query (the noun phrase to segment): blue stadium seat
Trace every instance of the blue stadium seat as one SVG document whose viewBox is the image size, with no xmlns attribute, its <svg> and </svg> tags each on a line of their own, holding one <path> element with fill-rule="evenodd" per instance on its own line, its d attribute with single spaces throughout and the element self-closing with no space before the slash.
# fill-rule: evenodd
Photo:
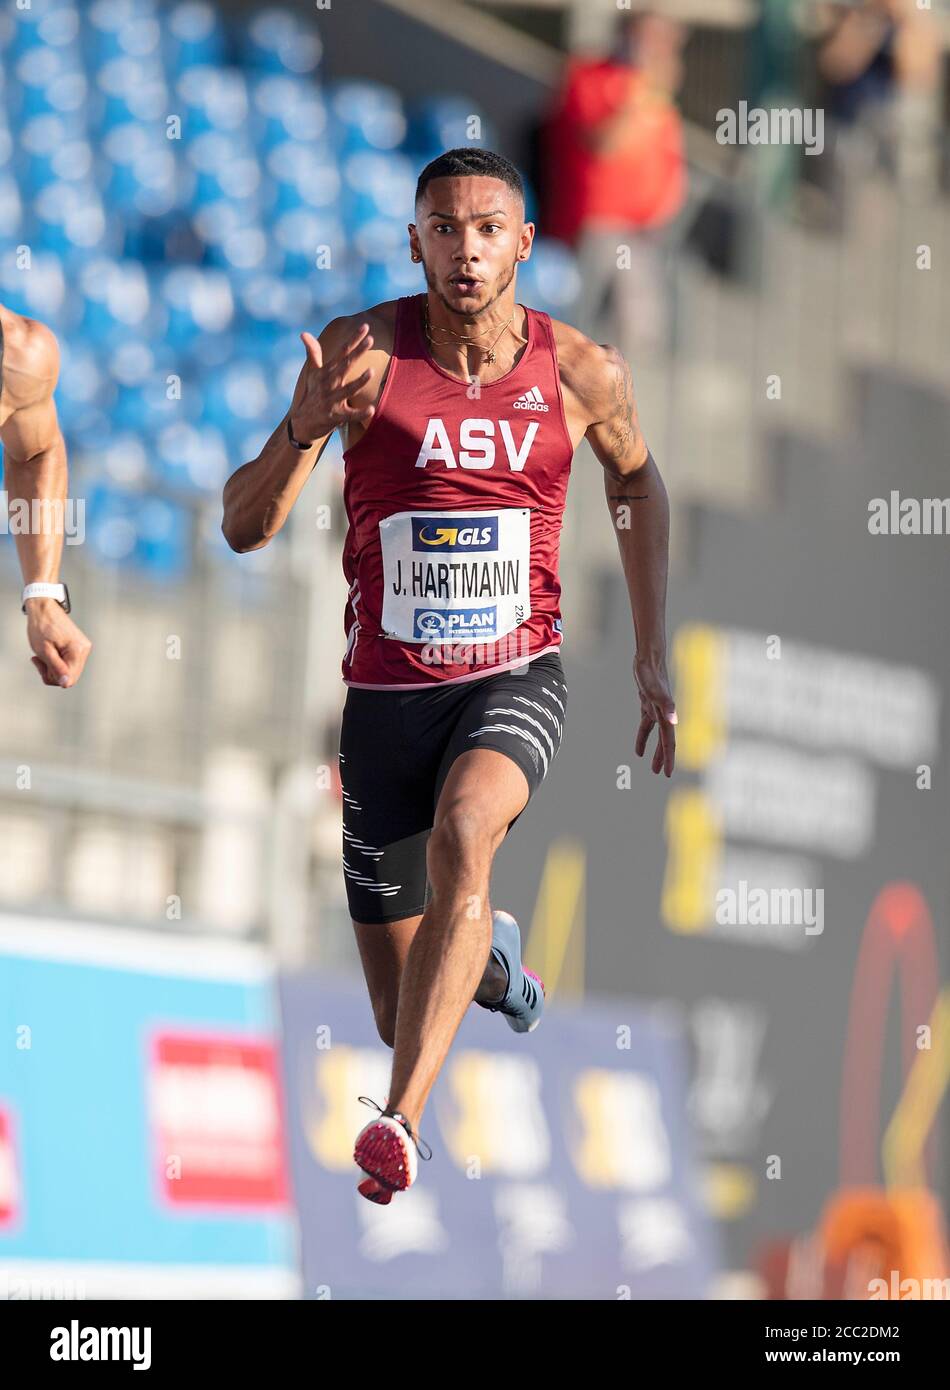
<svg viewBox="0 0 950 1390">
<path fill-rule="evenodd" d="M 112 380 L 101 354 L 77 335 L 63 334 L 58 336 L 60 356 L 60 374 L 56 394 L 56 404 L 59 421 L 63 434 L 75 442 L 89 436 L 102 438 L 108 431 L 109 416 L 106 408 L 110 401 Z"/>
<path fill-rule="evenodd" d="M 308 331 L 317 336 L 324 326 L 324 322 L 311 319 L 302 322 L 300 329 L 283 333 L 272 344 L 267 353 L 267 366 L 273 384 L 276 400 L 281 403 L 280 416 L 273 421 L 275 426 L 286 411 L 292 398 L 295 385 L 305 358 L 305 348 L 299 337 L 299 331 Z"/>
<path fill-rule="evenodd" d="M 200 383 L 200 395 L 202 403 L 201 423 L 219 429 L 223 435 L 246 433 L 249 428 L 266 423 L 270 419 L 273 401 L 272 385 L 265 361 L 254 355 L 232 358 L 223 368 L 203 376 Z M 301 343 L 300 348 L 302 361 L 303 347 Z"/>
<path fill-rule="evenodd" d="M 220 199 L 208 204 L 195 215 L 192 223 L 205 245 L 204 263 L 229 270 L 242 271 L 261 269 L 267 264 L 267 237 L 253 207 L 236 203 L 226 199 Z"/>
<path fill-rule="evenodd" d="M 354 248 L 365 264 L 361 299 L 370 304 L 421 291 L 425 283 L 421 267 L 410 260 L 406 221 L 389 218 L 377 217 L 362 224 L 353 239 Z"/>
<path fill-rule="evenodd" d="M 248 67 L 277 73 L 312 74 L 318 69 L 322 56 L 322 44 L 315 26 L 304 21 L 298 12 L 289 8 L 270 7 L 255 14 L 246 28 L 243 46 L 243 58 Z"/>
<path fill-rule="evenodd" d="M 37 115 L 58 114 L 76 119 L 81 116 L 87 99 L 88 85 L 79 50 L 75 45 L 54 47 L 39 43 L 13 59 L 10 65 L 10 73 L 14 80 L 10 85 L 11 97 L 7 109 L 9 118 L 19 123 Z"/>
<path fill-rule="evenodd" d="M 313 152 L 320 148 L 331 154 L 329 142 L 329 113 L 321 90 L 311 81 L 286 74 L 254 73 L 250 79 L 251 120 L 256 146 L 262 155 L 276 145 L 291 140 Z"/>
<path fill-rule="evenodd" d="M 41 250 L 30 249 L 28 264 L 22 270 L 12 256 L 0 256 L 0 300 L 13 312 L 39 318 L 53 326 L 64 318 L 70 293 L 61 258 Z"/>
<path fill-rule="evenodd" d="M 192 522 L 191 510 L 160 497 L 103 482 L 92 485 L 86 499 L 86 534 L 91 553 L 96 561 L 104 566 L 127 565 L 148 577 L 163 583 L 184 577 L 190 571 Z"/>
<path fill-rule="evenodd" d="M 247 79 L 239 69 L 197 65 L 184 69 L 174 83 L 175 112 L 181 115 L 181 139 L 186 147 L 195 139 L 207 132 L 216 132 L 223 135 L 236 133 L 245 134 L 250 110 Z"/>
<path fill-rule="evenodd" d="M 339 201 L 342 177 L 332 153 L 316 150 L 301 141 L 286 139 L 271 146 L 263 158 L 265 211 L 270 219 L 297 208 L 334 209 Z"/>
<path fill-rule="evenodd" d="M 71 48 L 79 42 L 80 28 L 80 11 L 78 5 L 69 0 L 49 0 L 48 4 L 17 8 L 12 7 L 6 12 L 10 19 L 6 59 L 11 63 L 18 57 L 36 47 L 54 49 Z M 0 48 L 4 41 L 4 30 L 0 25 Z"/>
<path fill-rule="evenodd" d="M 256 458 L 268 440 L 280 418 L 278 416 L 278 421 L 272 420 L 251 426 L 236 432 L 232 437 L 230 446 L 231 450 L 230 456 L 233 468 L 235 462 L 240 463 Z M 287 402 L 283 402 L 281 417 L 286 410 Z"/>
<path fill-rule="evenodd" d="M 234 276 L 234 289 L 240 317 L 241 345 L 244 350 L 251 350 L 252 343 L 256 349 L 268 350 L 278 336 L 301 325 L 300 332 L 309 320 L 313 303 L 312 276 L 279 276 L 268 270 Z"/>
<path fill-rule="evenodd" d="M 137 430 L 147 439 L 162 428 L 199 416 L 201 408 L 199 392 L 194 389 L 194 372 L 188 370 L 188 364 L 178 361 L 167 345 L 159 341 L 154 347 L 137 336 L 118 344 L 106 357 L 105 364 L 111 383 L 110 416 L 116 429 Z"/>
<path fill-rule="evenodd" d="M 165 426 L 156 433 L 151 455 L 152 473 L 172 491 L 184 495 L 207 494 L 219 499 L 225 481 L 237 463 L 230 453 L 228 435 L 220 428 L 205 424 L 193 424 L 182 420 Z"/>
<path fill-rule="evenodd" d="M 378 216 L 361 222 L 351 240 L 352 247 L 365 262 L 379 263 L 403 258 L 410 266 L 408 233 L 406 221 L 392 217 Z M 417 278 L 421 272 L 417 265 L 413 272 Z"/>
<path fill-rule="evenodd" d="M 66 117 L 55 113 L 32 116 L 18 127 L 13 164 L 23 196 L 28 199 L 49 185 L 58 182 L 79 182 L 91 179 L 94 162 L 92 147 L 81 131 L 77 131 Z"/>
<path fill-rule="evenodd" d="M 21 241 L 25 218 L 25 211 L 19 188 L 12 170 L 8 167 L 0 167 L 0 237 L 12 243 Z M 6 143 L 7 131 L 0 125 L 0 166 L 3 161 L 2 151 Z"/>
<path fill-rule="evenodd" d="M 222 66 L 227 60 L 227 40 L 221 17 L 214 6 L 201 0 L 185 0 L 185 3 L 174 4 L 163 21 L 165 66 L 170 74 L 178 75 L 191 67 Z"/>
<path fill-rule="evenodd" d="M 95 454 L 91 459 L 87 453 L 81 457 L 77 471 L 82 480 L 90 479 L 93 485 L 137 495 L 146 487 L 149 480 L 149 444 L 144 435 L 136 429 L 116 430 L 111 428 L 94 444 Z"/>
<path fill-rule="evenodd" d="M 182 265 L 158 270 L 156 275 L 158 303 L 161 311 L 160 319 L 156 324 L 156 333 L 177 353 L 185 349 L 191 349 L 231 330 L 235 314 L 235 305 L 229 278 L 222 270 Z"/>
<path fill-rule="evenodd" d="M 32 205 L 32 217 L 35 244 L 61 258 L 67 270 L 71 271 L 95 255 L 118 256 L 124 232 L 117 221 L 109 222 L 105 206 L 97 189 L 89 180 L 74 184 L 57 179 L 35 194 Z"/>
<path fill-rule="evenodd" d="M 87 260 L 78 272 L 75 285 L 79 298 L 77 333 L 82 339 L 99 349 L 109 348 L 145 334 L 153 318 L 152 296 L 149 277 L 144 267 L 135 261 L 120 261 L 100 257 Z"/>
<path fill-rule="evenodd" d="M 190 142 L 184 153 L 184 162 L 188 180 L 187 206 L 194 211 L 213 199 L 225 198 L 238 203 L 259 200 L 261 191 L 261 168 L 253 149 L 239 135 L 217 131 L 205 131 Z"/>
<path fill-rule="evenodd" d="M 179 202 L 179 176 L 173 145 L 152 127 L 132 120 L 113 126 L 103 137 L 98 146 L 102 159 L 102 173 L 100 185 L 111 212 L 120 213 L 136 221 L 143 216 L 160 217 L 172 211 Z"/>
<path fill-rule="evenodd" d="M 322 317 L 324 321 L 334 317 L 355 312 L 365 303 L 361 294 L 362 264 L 354 253 L 345 251 L 343 262 L 337 262 L 331 273 L 324 273 L 313 276 L 312 287 L 312 310 L 316 318 Z"/>
<path fill-rule="evenodd" d="M 271 262 L 277 274 L 295 276 L 316 276 L 314 294 L 320 294 L 319 281 L 334 277 L 346 259 L 347 243 L 343 225 L 332 210 L 322 211 L 299 208 L 284 213 L 274 219 L 271 228 L 273 255 Z"/>
<path fill-rule="evenodd" d="M 128 56 L 141 56 L 158 50 L 161 38 L 161 28 L 158 5 L 153 0 L 95 0 L 83 7 L 84 29 L 83 40 L 90 69 L 94 71 L 111 60 Z"/>
<path fill-rule="evenodd" d="M 407 123 L 401 96 L 394 90 L 382 84 L 365 81 L 339 81 L 330 89 L 329 102 L 334 143 L 341 155 L 369 150 L 380 152 L 395 151 L 402 143 L 406 135 Z"/>
<path fill-rule="evenodd" d="M 364 150 L 349 155 L 341 163 L 342 180 L 341 207 L 347 231 L 353 234 L 366 220 L 380 217 L 405 216 L 406 224 L 410 220 L 417 178 L 414 166 L 409 156 L 401 152 L 385 154 Z"/>
<path fill-rule="evenodd" d="M 420 293 L 426 286 L 420 267 L 410 261 L 407 252 L 386 262 L 367 264 L 364 276 L 362 298 L 366 304 L 370 305 L 406 295 Z"/>
<path fill-rule="evenodd" d="M 90 87 L 89 113 L 92 127 L 98 141 L 115 126 L 124 126 L 131 120 L 140 121 L 155 139 L 164 139 L 165 120 L 171 105 L 170 92 L 158 55 L 154 53 L 148 57 L 123 57 L 114 59 L 97 69 Z"/>
<path fill-rule="evenodd" d="M 406 149 L 411 151 L 419 168 L 446 150 L 461 147 L 496 148 L 497 137 L 494 126 L 475 99 L 457 94 L 427 96 L 410 108 Z"/>
</svg>

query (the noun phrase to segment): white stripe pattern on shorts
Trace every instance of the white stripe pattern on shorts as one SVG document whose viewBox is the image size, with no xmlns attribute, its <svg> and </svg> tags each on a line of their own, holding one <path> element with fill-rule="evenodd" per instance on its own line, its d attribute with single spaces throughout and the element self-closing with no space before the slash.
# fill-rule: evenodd
<svg viewBox="0 0 950 1390">
<path fill-rule="evenodd" d="M 508 714 L 525 720 L 536 728 L 547 742 L 551 758 L 553 759 L 555 752 L 553 741 L 550 735 L 540 722 L 521 710 L 505 707 L 493 707 L 485 711 L 485 715 L 495 715 Z"/>
<path fill-rule="evenodd" d="M 536 748 L 543 763 L 543 772 L 546 773 L 548 768 L 548 760 L 546 752 L 538 739 L 528 731 L 517 726 L 502 724 L 489 724 L 480 727 L 467 735 L 471 739 L 483 733 L 490 732 L 506 732 L 517 735 Z"/>
<path fill-rule="evenodd" d="M 399 891 L 403 885 L 398 884 L 378 883 L 374 881 L 367 875 L 354 870 L 348 863 L 344 855 L 342 862 L 345 875 L 359 885 L 372 892 L 376 892 L 386 896 L 391 896 Z"/>
<path fill-rule="evenodd" d="M 562 726 L 556 715 L 544 705 L 536 701 L 530 700 L 527 697 L 518 695 L 513 697 L 516 701 L 527 705 L 531 708 L 535 709 L 544 714 L 551 722 L 554 726 L 560 740 L 562 733 Z"/>
</svg>

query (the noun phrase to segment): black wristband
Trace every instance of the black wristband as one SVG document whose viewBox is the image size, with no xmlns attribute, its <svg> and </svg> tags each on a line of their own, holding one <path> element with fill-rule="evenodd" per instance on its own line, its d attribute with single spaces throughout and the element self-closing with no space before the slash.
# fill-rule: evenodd
<svg viewBox="0 0 950 1390">
<path fill-rule="evenodd" d="M 305 444 L 298 441 L 294 437 L 291 426 L 291 418 L 288 414 L 287 423 L 287 432 L 289 441 L 293 447 L 300 451 L 307 451 L 313 447 L 313 442 Z"/>
</svg>

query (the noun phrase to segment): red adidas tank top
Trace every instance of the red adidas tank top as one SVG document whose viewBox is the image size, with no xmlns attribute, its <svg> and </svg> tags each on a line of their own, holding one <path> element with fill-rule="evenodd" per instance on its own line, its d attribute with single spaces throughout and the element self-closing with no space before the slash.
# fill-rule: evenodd
<svg viewBox="0 0 950 1390">
<path fill-rule="evenodd" d="M 559 541 L 573 452 L 563 406 L 552 323 L 547 313 L 527 308 L 527 344 L 520 360 L 506 375 L 487 384 L 465 384 L 437 365 L 428 351 L 422 320 L 424 294 L 398 299 L 392 359 L 374 415 L 361 439 L 344 453 L 344 502 L 348 523 L 342 564 L 349 587 L 345 615 L 347 645 L 342 667 L 345 684 L 368 688 L 417 690 L 440 682 L 469 680 L 514 666 L 561 645 Z"/>
</svg>

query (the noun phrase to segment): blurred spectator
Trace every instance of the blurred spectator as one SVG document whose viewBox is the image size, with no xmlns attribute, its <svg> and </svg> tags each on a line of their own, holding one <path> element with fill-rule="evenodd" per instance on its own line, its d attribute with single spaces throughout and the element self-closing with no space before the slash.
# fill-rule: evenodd
<svg viewBox="0 0 950 1390">
<path fill-rule="evenodd" d="M 683 205 L 686 181 L 681 119 L 674 100 L 682 79 L 683 26 L 662 16 L 647 12 L 620 15 L 610 57 L 571 61 L 544 132 L 545 210 L 544 232 L 576 247 L 583 284 L 576 319 L 579 329 L 601 339 L 607 330 L 603 313 L 609 295 L 612 337 L 625 353 L 644 353 L 663 345 L 668 337 L 662 232 Z"/>
<path fill-rule="evenodd" d="M 940 43 L 930 12 L 918 8 L 914 0 L 866 0 L 862 3 L 825 8 L 826 34 L 818 54 L 818 69 L 829 88 L 828 111 L 834 133 L 835 160 L 838 178 L 863 174 L 878 166 L 896 174 L 905 186 L 932 188 L 936 167 L 937 101 L 940 77 Z"/>
</svg>

